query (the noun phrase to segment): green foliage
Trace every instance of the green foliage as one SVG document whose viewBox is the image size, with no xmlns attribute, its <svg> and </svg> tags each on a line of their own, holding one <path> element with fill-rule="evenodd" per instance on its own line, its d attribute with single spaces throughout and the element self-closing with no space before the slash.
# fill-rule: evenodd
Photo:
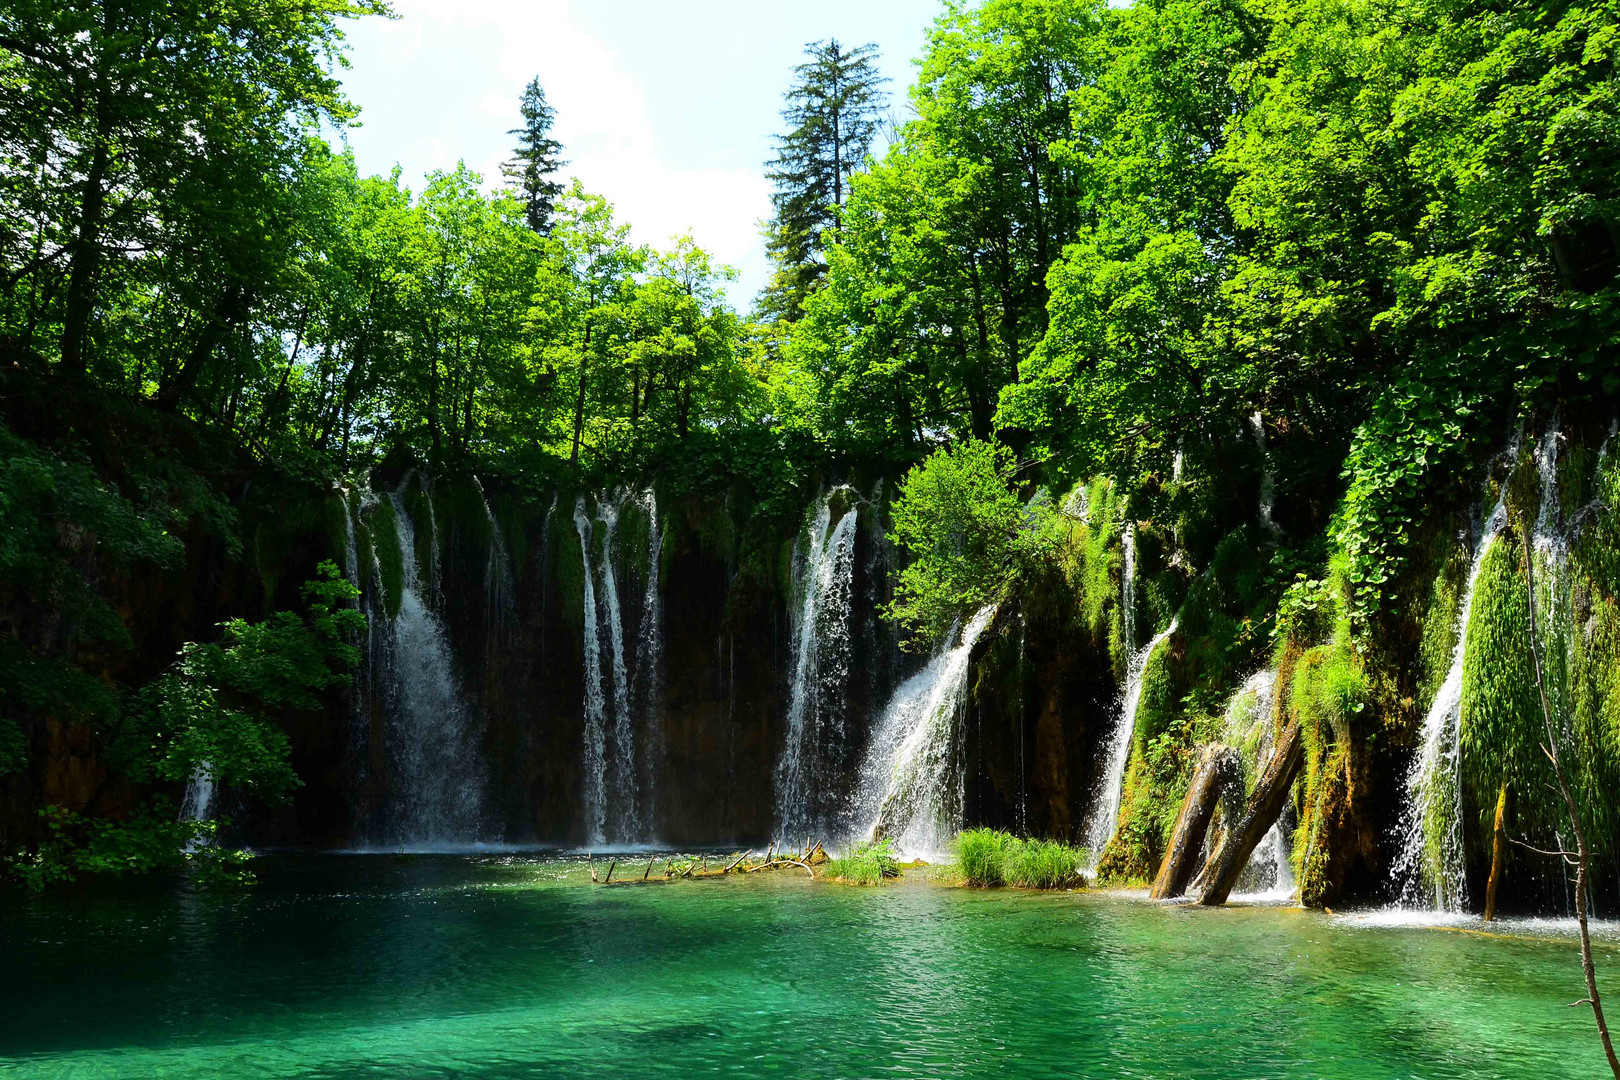
<svg viewBox="0 0 1620 1080">
<path fill-rule="evenodd" d="M 885 837 L 878 840 L 857 842 L 845 853 L 830 859 L 824 864 L 823 875 L 830 879 L 856 885 L 874 885 L 899 876 L 900 870 L 892 839 Z"/>
<path fill-rule="evenodd" d="M 349 605 L 358 592 L 331 562 L 323 562 L 318 577 L 302 586 L 307 613 L 277 612 L 260 624 L 235 619 L 222 624 L 222 639 L 216 643 L 188 643 L 171 669 L 137 693 L 109 739 L 108 760 L 119 773 L 138 783 L 186 781 L 200 768 L 217 781 L 273 801 L 282 799 L 299 783 L 290 766 L 290 746 L 278 720 L 286 711 L 318 709 L 323 692 L 348 683 L 347 669 L 359 662 L 359 650 L 349 642 L 364 632 L 366 617 Z"/>
<path fill-rule="evenodd" d="M 891 507 L 891 539 L 909 555 L 911 560 L 902 570 L 886 615 L 913 630 L 912 640 L 926 645 L 942 638 L 951 626 L 987 605 L 1001 600 L 1012 583 L 1053 552 L 1055 517 L 1049 505 L 1037 502 L 1026 508 L 1019 503 L 1009 486 L 1015 471 L 1010 451 L 996 444 L 972 440 L 938 451 L 906 476 Z"/>
<path fill-rule="evenodd" d="M 33 892 L 54 884 L 73 881 L 81 874 L 115 876 L 184 866 L 187 849 L 213 835 L 213 823 L 177 820 L 171 803 L 159 797 L 120 821 L 87 817 L 53 805 L 39 810 L 44 837 L 32 850 L 6 855 L 3 865 L 9 874 Z"/>
<path fill-rule="evenodd" d="M 956 873 L 965 885 L 987 887 L 1004 885 L 1018 888 L 1039 889 L 1075 888 L 1081 884 L 1080 868 L 1087 860 L 1087 851 L 1048 840 L 1022 839 L 1001 831 L 981 828 L 963 831 L 956 839 L 954 847 Z"/>
</svg>

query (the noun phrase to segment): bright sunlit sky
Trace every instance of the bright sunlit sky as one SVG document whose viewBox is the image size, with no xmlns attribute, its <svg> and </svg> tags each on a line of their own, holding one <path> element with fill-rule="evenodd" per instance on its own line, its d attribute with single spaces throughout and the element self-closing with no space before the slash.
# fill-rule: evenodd
<svg viewBox="0 0 1620 1080">
<path fill-rule="evenodd" d="M 493 186 L 512 148 L 522 87 L 537 74 L 558 114 L 553 134 L 565 144 L 566 172 L 609 200 L 640 242 L 661 245 L 686 230 L 741 275 L 730 291 L 734 305 L 745 312 L 769 273 L 757 224 L 771 213 L 763 165 L 772 155 L 784 90 L 807 42 L 832 37 L 851 45 L 874 41 L 880 48 L 894 116 L 909 116 L 906 95 L 929 24 L 940 9 L 939 0 L 689 0 L 685 4 L 662 0 L 394 0 L 397 21 L 365 20 L 348 25 L 350 70 L 344 74 L 348 97 L 362 108 L 361 127 L 346 133 L 363 174 L 386 173 L 398 162 L 411 189 L 419 192 L 424 174 L 463 159 Z"/>
</svg>

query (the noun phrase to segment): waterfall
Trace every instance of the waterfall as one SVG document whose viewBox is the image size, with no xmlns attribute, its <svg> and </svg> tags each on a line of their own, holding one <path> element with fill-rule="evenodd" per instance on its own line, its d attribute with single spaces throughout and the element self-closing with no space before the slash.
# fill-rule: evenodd
<svg viewBox="0 0 1620 1080">
<path fill-rule="evenodd" d="M 178 817 L 178 821 L 203 821 L 210 818 L 216 791 L 216 783 L 210 762 L 203 761 L 197 764 L 188 782 L 181 804 Z"/>
<path fill-rule="evenodd" d="M 1121 584 L 1121 620 L 1125 654 L 1133 657 L 1136 652 L 1136 613 L 1135 590 L 1136 557 L 1135 536 L 1135 526 L 1133 522 L 1125 524 L 1122 535 L 1123 565 Z"/>
<path fill-rule="evenodd" d="M 422 596 L 425 583 L 417 564 L 415 527 L 403 501 L 404 482 L 390 497 L 401 560 L 401 591 L 399 611 L 393 622 L 389 756 L 393 771 L 393 810 L 388 828 L 394 840 L 415 844 L 476 842 L 479 833 L 484 784 L 483 767 L 472 727 L 472 717 L 454 673 L 451 650 L 442 622 Z M 422 479 L 422 491 L 428 493 L 427 481 Z M 437 559 L 437 540 L 431 546 Z"/>
<path fill-rule="evenodd" d="M 1474 551 L 1456 625 L 1456 640 L 1447 674 L 1424 719 L 1419 751 L 1406 776 L 1407 804 L 1401 819 L 1401 849 L 1393 867 L 1403 906 L 1427 907 L 1446 912 L 1460 911 L 1466 903 L 1465 854 L 1463 847 L 1460 766 L 1460 718 L 1469 624 L 1478 578 L 1490 547 L 1507 523 L 1506 502 L 1499 500 L 1485 521 Z M 1517 459 L 1517 447 L 1509 453 Z"/>
<path fill-rule="evenodd" d="M 642 807 L 641 831 L 635 839 L 651 839 L 650 826 L 656 822 L 657 769 L 663 758 L 662 691 L 662 610 L 659 590 L 662 538 L 656 494 L 649 485 L 637 498 L 648 517 L 648 567 L 639 626 L 631 698 L 633 705 L 645 721 L 646 744 L 641 758 L 645 796 Z"/>
<path fill-rule="evenodd" d="M 1178 616 L 1167 628 L 1133 656 L 1128 669 L 1126 686 L 1119 719 L 1107 745 L 1106 770 L 1099 788 L 1099 801 L 1094 809 L 1088 839 L 1093 859 L 1097 859 L 1114 835 L 1122 799 L 1124 778 L 1135 728 L 1145 672 L 1152 655 L 1179 627 Z"/>
<path fill-rule="evenodd" d="M 1065 498 L 1060 507 L 1062 513 L 1071 518 L 1084 523 L 1089 523 L 1089 492 L 1084 482 L 1080 482 Z"/>
<path fill-rule="evenodd" d="M 606 728 L 605 705 L 591 556 L 593 525 L 586 511 L 585 497 L 581 495 L 576 503 L 574 519 L 581 546 L 583 581 L 583 648 L 585 659 L 585 676 L 584 775 L 586 836 L 588 844 L 599 845 L 606 840 L 606 763 L 605 758 Z"/>
<path fill-rule="evenodd" d="M 429 574 L 427 583 L 435 606 L 442 609 L 443 601 L 440 544 L 437 526 L 431 479 L 426 472 L 417 472 L 417 477 L 419 490 L 422 496 L 427 516 L 429 548 Z"/>
<path fill-rule="evenodd" d="M 600 567 L 611 663 L 613 702 L 611 784 L 616 796 L 616 835 L 621 839 L 639 838 L 640 823 L 637 812 L 638 779 L 636 774 L 634 722 L 630 707 L 628 678 L 622 617 L 613 556 L 613 549 L 623 497 L 622 493 L 613 499 L 598 501 L 598 514 L 605 527 Z"/>
<path fill-rule="evenodd" d="M 842 824 L 837 788 L 846 738 L 844 696 L 850 664 L 850 618 L 853 600 L 855 508 L 852 501 L 833 524 L 833 500 L 850 496 L 849 488 L 837 488 L 821 496 L 812 507 L 807 531 L 794 555 L 799 598 L 794 633 L 793 668 L 785 744 L 776 774 L 776 822 L 785 835 L 796 838 L 837 828 Z"/>
<path fill-rule="evenodd" d="M 489 550 L 485 571 L 486 609 L 493 630 L 492 639 L 500 637 L 500 632 L 516 622 L 515 601 L 515 579 L 509 556 L 499 524 L 494 515 L 481 481 L 475 474 L 472 479 L 478 490 L 489 531 Z"/>
<path fill-rule="evenodd" d="M 1257 411 L 1249 418 L 1262 459 L 1263 465 L 1259 496 L 1259 516 L 1262 526 L 1273 536 L 1280 536 L 1282 531 L 1273 518 L 1276 480 L 1275 468 L 1270 452 L 1262 414 Z"/>
<path fill-rule="evenodd" d="M 988 606 L 977 613 L 962 632 L 960 643 L 948 648 L 955 635 L 954 629 L 927 666 L 900 686 L 884 710 L 863 764 L 856 808 L 860 820 L 871 822 L 870 834 L 892 836 L 905 851 L 926 852 L 943 850 L 961 827 L 964 780 L 960 749 L 960 712 L 966 696 L 972 650 L 995 616 L 995 606 Z"/>
<path fill-rule="evenodd" d="M 345 557 L 344 568 L 346 580 L 357 588 L 360 588 L 357 539 L 354 517 L 355 513 L 349 490 L 341 485 L 335 485 L 343 510 L 345 533 Z"/>
</svg>

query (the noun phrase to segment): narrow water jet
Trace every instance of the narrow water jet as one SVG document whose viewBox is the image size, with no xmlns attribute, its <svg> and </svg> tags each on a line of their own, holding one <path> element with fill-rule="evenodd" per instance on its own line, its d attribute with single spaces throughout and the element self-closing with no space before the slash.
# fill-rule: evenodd
<svg viewBox="0 0 1620 1080">
<path fill-rule="evenodd" d="M 980 610 L 964 628 L 957 643 L 954 629 L 927 666 L 900 686 L 883 712 L 864 762 L 856 802 L 857 821 L 870 822 L 866 835 L 891 837 L 906 852 L 925 854 L 943 851 L 962 826 L 965 778 L 961 758 L 961 710 L 966 698 L 972 650 L 997 613 L 993 605 Z"/>
<path fill-rule="evenodd" d="M 611 499 L 598 501 L 598 516 L 605 528 L 599 571 L 603 586 L 602 597 L 609 640 L 613 697 L 610 787 L 613 794 L 610 804 L 614 819 L 612 835 L 622 842 L 640 838 L 641 824 L 638 813 L 638 780 L 636 766 L 634 720 L 630 706 L 630 691 L 622 615 L 613 556 L 613 548 L 625 495 L 621 493 Z"/>
<path fill-rule="evenodd" d="M 776 823 L 783 836 L 800 837 L 812 832 L 830 836 L 848 828 L 847 809 L 839 795 L 848 736 L 844 696 L 850 668 L 850 621 L 853 599 L 855 530 L 858 516 L 852 492 L 845 486 L 823 493 L 812 508 L 794 560 L 798 599 L 794 628 L 793 670 L 783 751 L 776 772 Z M 845 504 L 833 523 L 834 501 Z"/>
<path fill-rule="evenodd" d="M 484 785 L 483 764 L 477 747 L 472 715 L 457 680 L 444 627 L 423 596 L 424 581 L 417 564 L 415 526 L 403 500 L 404 485 L 389 495 L 401 560 L 401 593 L 399 610 L 392 627 L 388 754 L 392 776 L 387 840 L 403 844 L 465 843 L 479 840 Z"/>
<path fill-rule="evenodd" d="M 1258 505 L 1258 513 L 1261 524 L 1272 537 L 1280 536 L 1282 531 L 1274 519 L 1276 476 L 1275 467 L 1270 451 L 1262 414 L 1257 411 L 1249 419 L 1263 463 Z"/>
<path fill-rule="evenodd" d="M 1456 639 L 1448 671 L 1426 715 L 1421 729 L 1419 750 L 1406 777 L 1407 801 L 1399 823 L 1401 846 L 1392 869 L 1401 907 L 1430 908 L 1440 912 L 1460 912 L 1466 905 L 1465 855 L 1462 831 L 1462 796 L 1460 774 L 1460 715 L 1469 626 L 1478 579 L 1490 548 L 1507 524 L 1506 500 L 1500 498 L 1485 520 L 1475 546 L 1456 625 Z M 1517 461 L 1517 443 L 1509 453 Z"/>
<path fill-rule="evenodd" d="M 1099 793 L 1088 834 L 1088 840 L 1093 860 L 1099 859 L 1103 850 L 1114 837 L 1123 794 L 1123 785 L 1139 708 L 1145 670 L 1153 654 L 1179 627 L 1179 617 L 1173 619 L 1168 627 L 1134 655 L 1129 666 L 1119 719 L 1107 745 L 1104 763 L 1106 768 L 1099 785 Z"/>
<path fill-rule="evenodd" d="M 479 478 L 474 474 L 472 480 L 479 493 L 489 533 L 489 548 L 485 571 L 486 610 L 490 624 L 492 642 L 498 643 L 517 621 L 515 602 L 516 594 L 515 577 L 501 529 Z"/>
<path fill-rule="evenodd" d="M 587 843 L 598 846 L 606 840 L 606 714 L 591 555 L 594 526 L 587 513 L 585 497 L 580 495 L 574 511 L 574 520 L 581 547 L 583 584 L 583 650 L 585 662 L 585 712 L 583 762 L 584 819 Z"/>
<path fill-rule="evenodd" d="M 641 831 L 636 840 L 651 840 L 658 816 L 657 773 L 663 759 L 664 745 L 662 706 L 662 657 L 663 651 L 660 573 L 663 537 L 656 494 L 650 485 L 636 498 L 648 517 L 647 577 L 642 602 L 631 694 L 632 706 L 641 719 L 644 736 L 639 783 L 643 793 Z"/>
<path fill-rule="evenodd" d="M 1136 656 L 1136 616 L 1135 587 L 1136 565 L 1135 522 L 1128 522 L 1125 526 L 1122 535 L 1123 566 L 1121 580 L 1121 623 L 1125 654 L 1132 657 Z"/>
</svg>

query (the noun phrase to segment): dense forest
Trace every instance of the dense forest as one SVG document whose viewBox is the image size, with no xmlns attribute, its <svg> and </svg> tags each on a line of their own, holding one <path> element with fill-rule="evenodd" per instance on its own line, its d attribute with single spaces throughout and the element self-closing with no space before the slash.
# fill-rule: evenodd
<svg viewBox="0 0 1620 1080">
<path fill-rule="evenodd" d="M 220 5 L 76 2 L 8 4 L 0 23 L 0 836 L 10 873 L 29 881 L 198 861 L 230 877 L 237 857 L 205 841 L 219 823 L 176 813 L 181 790 L 197 774 L 271 805 L 316 779 L 295 764 L 307 732 L 341 726 L 370 623 L 398 615 L 400 545 L 379 521 L 360 522 L 350 493 L 397 483 L 381 514 L 449 515 L 450 490 L 492 494 L 463 517 L 489 551 L 560 565 L 556 544 L 578 543 L 586 565 L 535 602 L 593 606 L 592 536 L 614 555 L 615 527 L 582 493 L 651 485 L 670 512 L 635 578 L 679 649 L 672 585 L 687 533 L 726 548 L 727 626 L 746 635 L 748 596 L 780 588 L 819 492 L 844 482 L 871 489 L 893 582 L 862 582 L 885 619 L 860 632 L 926 655 L 993 610 L 972 654 L 981 715 L 1018 711 L 1016 751 L 1047 755 L 1012 798 L 992 764 L 963 812 L 986 823 L 1091 842 L 1105 880 L 1153 881 L 1209 746 L 1241 757 L 1239 802 L 1274 797 L 1305 903 L 1415 890 L 1458 904 L 1509 861 L 1518 904 L 1566 903 L 1558 860 L 1493 840 L 1506 831 L 1541 848 L 1561 847 L 1563 804 L 1551 790 L 1526 617 L 1541 604 L 1558 732 L 1596 854 L 1620 857 L 1620 474 L 1609 451 L 1620 401 L 1620 9 L 1610 0 L 1493 4 L 1464 0 L 946 1 L 895 114 L 868 47 L 818 42 L 791 76 L 764 237 L 774 277 L 745 313 L 726 292 L 734 276 L 691 236 L 641 247 L 608 203 L 567 176 L 540 79 L 514 101 L 514 159 L 501 178 L 450 166 L 413 192 L 394 174 L 365 178 L 331 135 L 359 114 L 341 90 L 345 21 L 387 14 L 372 0 Z M 1094 758 L 1120 685 L 1134 682 L 1116 816 L 1087 829 L 1089 764 L 1060 783 L 1058 758 Z M 342 564 L 358 522 L 383 595 Z M 1450 678 L 1459 679 L 1454 715 L 1426 724 Z M 1545 572 L 1542 602 L 1526 601 L 1524 572 Z M 996 737 L 981 719 L 972 744 L 995 758 Z M 439 480 L 441 496 L 408 487 L 410 473 Z M 885 668 L 855 698 L 894 683 Z"/>
</svg>

